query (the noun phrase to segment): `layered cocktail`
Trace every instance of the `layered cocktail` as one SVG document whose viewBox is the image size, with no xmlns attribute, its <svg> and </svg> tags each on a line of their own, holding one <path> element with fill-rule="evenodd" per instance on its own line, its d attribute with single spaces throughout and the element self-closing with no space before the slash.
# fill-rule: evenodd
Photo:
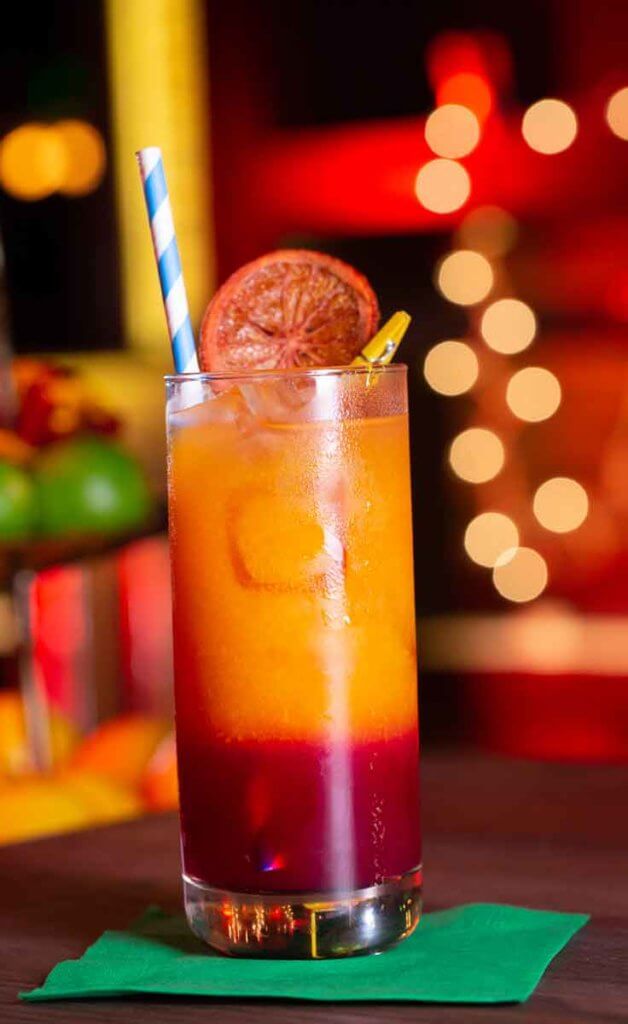
<svg viewBox="0 0 628 1024">
<path fill-rule="evenodd" d="M 243 955 L 334 956 L 380 948 L 410 933 L 419 918 L 420 888 L 417 697 L 410 488 L 405 366 L 284 369 L 172 377 L 168 381 L 170 523 L 173 571 L 177 733 L 186 909 L 193 929 L 216 949 Z"/>
<path fill-rule="evenodd" d="M 138 156 L 176 373 L 167 379 L 169 514 L 173 574 L 175 685 L 185 907 L 192 929 L 218 951 L 245 956 L 329 957 L 378 950 L 410 934 L 419 918 L 421 886 L 418 775 L 418 736 L 406 373 L 404 366 L 388 366 L 410 318 L 400 310 L 379 330 L 378 299 L 364 276 L 337 258 L 307 250 L 278 250 L 238 269 L 213 296 L 203 318 L 198 346 L 193 334 L 160 150 L 146 146 Z"/>
</svg>

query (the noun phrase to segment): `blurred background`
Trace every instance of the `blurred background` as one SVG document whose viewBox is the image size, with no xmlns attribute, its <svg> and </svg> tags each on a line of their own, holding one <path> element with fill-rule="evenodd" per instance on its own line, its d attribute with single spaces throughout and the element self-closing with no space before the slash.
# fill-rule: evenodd
<svg viewBox="0 0 628 1024">
<path fill-rule="evenodd" d="M 170 366 L 163 311 L 133 152 L 148 143 L 163 147 L 194 326 L 216 287 L 241 263 L 277 246 L 317 247 L 346 259 L 368 274 L 386 315 L 405 307 L 414 319 L 402 356 L 409 366 L 423 733 L 427 746 L 467 745 L 530 758 L 600 762 L 628 760 L 628 6 L 621 0 L 534 0 L 526 5 L 446 0 L 428 6 L 415 0 L 229 0 L 57 0 L 43 7 L 15 6 L 4 15 L 0 79 L 0 842 L 176 805 L 170 698 L 169 584 L 164 509 L 163 374 Z"/>
</svg>

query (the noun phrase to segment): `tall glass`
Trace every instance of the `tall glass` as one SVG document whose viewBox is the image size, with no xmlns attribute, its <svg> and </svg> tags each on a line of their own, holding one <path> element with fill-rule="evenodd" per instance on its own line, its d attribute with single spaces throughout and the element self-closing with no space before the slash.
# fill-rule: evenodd
<svg viewBox="0 0 628 1024">
<path fill-rule="evenodd" d="M 193 931 L 221 952 L 247 956 L 327 957 L 380 949 L 410 934 L 420 913 L 420 857 L 417 696 L 406 368 L 396 365 L 383 369 L 349 368 L 167 377 L 170 527 L 174 593 L 175 689 L 185 907 Z"/>
</svg>

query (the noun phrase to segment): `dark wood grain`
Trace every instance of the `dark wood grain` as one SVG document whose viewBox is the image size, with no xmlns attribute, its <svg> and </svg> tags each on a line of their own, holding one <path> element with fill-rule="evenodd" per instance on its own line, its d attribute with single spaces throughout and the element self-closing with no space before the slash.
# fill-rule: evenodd
<svg viewBox="0 0 628 1024">
<path fill-rule="evenodd" d="M 57 960 L 77 956 L 106 928 L 121 928 L 151 902 L 173 909 L 179 905 L 177 824 L 173 815 L 0 849 L 0 1019 L 4 1022 L 165 1022 L 276 1022 L 282 1024 L 425 1022 L 437 1024 L 624 1024 L 628 1019 L 628 769 L 539 764 L 461 754 L 432 754 L 423 761 L 425 852 L 428 909 L 469 901 L 500 901 L 553 909 L 590 911 L 594 919 L 553 962 L 534 996 L 522 1006 L 466 1007 L 373 1004 L 327 1005 L 165 999 L 22 1004 L 16 1000 L 17 991 L 38 984 Z"/>
</svg>

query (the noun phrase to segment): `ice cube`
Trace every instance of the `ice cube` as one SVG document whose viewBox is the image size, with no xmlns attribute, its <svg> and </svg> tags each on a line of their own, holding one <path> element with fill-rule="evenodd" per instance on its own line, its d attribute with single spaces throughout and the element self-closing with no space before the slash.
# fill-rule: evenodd
<svg viewBox="0 0 628 1024">
<path fill-rule="evenodd" d="M 224 423 L 236 423 L 242 431 L 250 430 L 254 426 L 255 418 L 240 389 L 234 384 L 225 389 L 213 390 L 214 385 L 203 384 L 203 402 L 170 413 L 170 428 L 175 430 L 185 427 Z"/>
<path fill-rule="evenodd" d="M 316 385 L 314 380 L 310 378 L 285 376 L 285 378 L 271 376 L 267 379 L 259 377 L 249 383 L 241 383 L 240 387 L 250 410 L 260 419 L 270 424 L 279 424 L 300 422 L 313 418 L 308 407 L 316 392 Z"/>
<path fill-rule="evenodd" d="M 311 589 L 324 570 L 323 560 L 330 557 L 324 552 L 328 541 L 324 528 L 318 523 L 314 512 L 290 495 L 280 495 L 264 491 L 252 491 L 239 496 L 231 524 L 234 561 L 237 573 L 246 585 L 285 590 Z"/>
</svg>

